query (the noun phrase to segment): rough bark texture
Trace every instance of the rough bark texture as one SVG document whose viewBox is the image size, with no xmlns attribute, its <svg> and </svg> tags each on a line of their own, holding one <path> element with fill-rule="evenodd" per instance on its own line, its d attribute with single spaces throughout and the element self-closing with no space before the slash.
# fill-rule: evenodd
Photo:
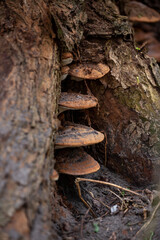
<svg viewBox="0 0 160 240">
<path fill-rule="evenodd" d="M 3 90 L 0 94 L 0 105 L 1 113 L 0 124 L 1 150 L 0 159 L 0 239 L 61 239 L 53 229 L 58 227 L 60 233 L 63 226 L 54 224 L 51 232 L 49 208 L 51 203 L 55 223 L 66 222 L 60 203 L 61 199 L 57 196 L 49 179 L 53 168 L 53 153 L 54 149 L 53 142 L 54 136 L 57 129 L 56 112 L 57 100 L 60 92 L 59 71 L 59 51 L 53 30 L 55 29 L 60 42 L 61 49 L 73 51 L 75 62 L 103 62 L 108 64 L 111 69 L 110 74 L 99 80 L 89 82 L 88 84 L 92 92 L 99 100 L 99 108 L 88 112 L 93 127 L 104 131 L 107 135 L 107 166 L 112 168 L 124 174 L 133 181 L 140 184 L 150 182 L 153 176 L 153 167 L 159 172 L 160 145 L 159 140 L 160 136 L 159 119 L 160 107 L 159 103 L 160 91 L 160 77 L 159 68 L 153 60 L 136 51 L 132 39 L 132 30 L 126 17 L 120 15 L 117 6 L 109 0 L 89 1 L 72 1 L 66 0 L 62 1 L 32 0 L 22 1 L 7 0 L 0 2 L 0 83 Z M 84 82 L 76 83 L 68 79 L 63 84 L 62 89 L 86 92 Z M 104 142 L 95 148 L 94 155 L 104 159 Z M 84 123 L 86 118 L 86 112 L 83 120 L 80 115 L 76 117 L 78 122 Z M 51 190 L 53 194 L 49 195 Z"/>
<path fill-rule="evenodd" d="M 160 153 L 159 144 L 159 138 L 160 134 L 159 129 L 159 83 L 160 77 L 159 68 L 155 61 L 143 56 L 140 52 L 138 54 L 131 43 L 127 43 L 117 39 L 117 40 L 106 44 L 106 56 L 111 69 L 110 77 L 109 75 L 100 80 L 102 84 L 96 92 L 94 91 L 95 87 L 95 82 L 92 88 L 95 95 L 99 98 L 100 106 L 99 114 L 96 119 L 94 114 L 91 113 L 93 121 L 97 126 L 101 125 L 101 129 L 105 130 L 108 136 L 108 165 L 117 171 L 124 174 L 137 183 L 144 184 L 156 179 L 159 177 L 159 157 Z M 155 168 L 155 176 L 152 174 Z"/>
<path fill-rule="evenodd" d="M 0 123 L 0 136 L 1 140 L 0 147 L 0 227 L 0 239 L 49 239 L 51 236 L 50 230 L 49 197 L 50 188 L 49 177 L 53 168 L 53 139 L 55 131 L 57 127 L 56 120 L 56 103 L 59 92 L 59 60 L 58 49 L 48 9 L 44 1 L 1 1 L 0 6 L 0 81 L 1 88 L 0 99 L 0 110 L 1 114 Z"/>
</svg>

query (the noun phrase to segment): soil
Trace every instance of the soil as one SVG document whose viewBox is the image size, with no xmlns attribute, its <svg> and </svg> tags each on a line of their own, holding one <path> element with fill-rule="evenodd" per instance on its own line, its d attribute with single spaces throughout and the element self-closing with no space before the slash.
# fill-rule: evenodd
<svg viewBox="0 0 160 240">
<path fill-rule="evenodd" d="M 118 239 L 122 240 L 137 239 L 147 239 L 158 240 L 160 237 L 160 230 L 158 226 L 160 219 L 160 211 L 156 213 L 154 219 L 145 230 L 138 234 L 137 233 L 148 219 L 149 219 L 154 209 L 153 202 L 159 198 L 154 196 L 157 192 L 155 190 L 156 186 L 150 186 L 138 188 L 134 185 L 129 183 L 120 176 L 101 165 L 101 169 L 95 173 L 83 176 L 83 178 L 92 179 L 113 183 L 128 189 L 135 191 L 144 196 L 141 197 L 123 190 L 119 190 L 117 188 L 97 183 L 93 183 L 86 181 L 80 183 L 81 192 L 83 197 L 90 205 L 93 211 L 96 216 L 93 215 L 80 199 L 75 183 L 75 177 L 61 174 L 59 181 L 57 183 L 57 187 L 60 203 L 61 201 L 61 211 L 60 215 L 55 217 L 58 234 L 63 239 L 73 240 L 80 239 L 92 240 L 103 239 Z"/>
</svg>

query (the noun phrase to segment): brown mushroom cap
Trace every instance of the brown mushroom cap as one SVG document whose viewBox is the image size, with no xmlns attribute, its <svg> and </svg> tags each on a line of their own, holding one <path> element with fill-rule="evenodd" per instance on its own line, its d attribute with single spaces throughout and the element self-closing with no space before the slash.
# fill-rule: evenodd
<svg viewBox="0 0 160 240">
<path fill-rule="evenodd" d="M 73 56 L 72 53 L 68 52 L 64 53 L 63 53 L 61 57 L 61 62 L 63 66 L 70 64 L 73 60 Z"/>
<path fill-rule="evenodd" d="M 63 68 L 62 66 L 61 73 L 64 74 L 68 74 L 68 73 L 70 69 L 68 66 L 64 66 Z"/>
<path fill-rule="evenodd" d="M 83 175 L 95 172 L 99 170 L 100 168 L 100 166 L 98 162 L 96 161 L 82 149 L 80 148 L 79 148 L 71 150 L 69 149 L 62 150 L 57 154 L 56 159 L 56 163 L 55 167 L 59 173 L 61 173 L 73 175 Z"/>
<path fill-rule="evenodd" d="M 61 81 L 65 80 L 65 79 L 68 75 L 69 69 L 71 69 L 67 66 L 63 66 L 65 67 L 62 67 L 61 72 Z"/>
<path fill-rule="evenodd" d="M 102 133 L 95 130 L 93 128 L 78 124 L 71 124 L 73 125 L 66 126 L 61 130 L 58 133 L 55 140 L 55 147 L 56 149 L 72 147 L 77 147 L 90 145 L 98 143 L 104 140 L 104 136 Z"/>
<path fill-rule="evenodd" d="M 93 80 L 98 79 L 102 77 L 110 71 L 109 67 L 105 64 L 99 63 L 98 64 L 88 63 L 84 64 L 85 63 L 81 64 L 77 64 L 79 65 L 74 64 L 70 66 L 69 76 L 70 75 L 72 76 L 74 80 L 80 81 L 84 79 L 91 79 Z"/>
<path fill-rule="evenodd" d="M 54 169 L 52 174 L 51 177 L 52 180 L 57 181 L 59 179 L 59 175 L 57 171 Z"/>
<path fill-rule="evenodd" d="M 59 104 L 59 112 L 61 112 L 69 109 L 71 110 L 86 109 L 94 107 L 98 104 L 98 99 L 93 96 L 80 94 L 78 93 L 72 93 L 62 92 L 60 97 Z"/>
<path fill-rule="evenodd" d="M 145 22 L 155 22 L 160 21 L 160 14 L 158 12 L 151 8 L 147 6 L 142 3 L 134 1 L 132 1 L 125 4 L 125 12 L 128 16 L 130 21 Z"/>
</svg>

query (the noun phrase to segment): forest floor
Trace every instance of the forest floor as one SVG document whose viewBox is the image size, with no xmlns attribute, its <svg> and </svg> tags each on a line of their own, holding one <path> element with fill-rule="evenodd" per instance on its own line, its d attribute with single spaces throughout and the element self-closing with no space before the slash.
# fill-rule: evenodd
<svg viewBox="0 0 160 240">
<path fill-rule="evenodd" d="M 127 189 L 125 190 L 103 184 L 84 181 L 80 183 L 81 192 L 83 197 L 91 206 L 93 213 L 90 212 L 79 198 L 77 189 L 74 182 L 75 178 L 67 175 L 61 175 L 57 184 L 59 197 L 62 207 L 60 216 L 58 216 L 59 222 L 57 226 L 58 235 L 61 236 L 61 239 L 70 240 L 82 239 L 87 240 L 100 240 L 104 239 L 115 240 L 139 239 L 150 240 L 156 240 L 160 239 L 160 207 L 154 214 L 154 210 L 159 203 L 158 191 L 155 190 L 157 186 L 137 187 L 123 179 L 122 177 L 109 170 L 101 165 L 101 169 L 95 173 L 83 176 L 83 178 L 94 179 L 115 184 Z M 140 195 L 128 192 L 128 189 L 140 194 Z"/>
</svg>

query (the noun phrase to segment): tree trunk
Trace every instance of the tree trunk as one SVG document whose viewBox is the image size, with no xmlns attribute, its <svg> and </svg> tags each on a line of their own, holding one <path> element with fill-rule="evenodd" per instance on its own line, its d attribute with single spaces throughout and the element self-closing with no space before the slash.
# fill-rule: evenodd
<svg viewBox="0 0 160 240">
<path fill-rule="evenodd" d="M 120 15 L 118 8 L 113 2 L 108 0 L 92 1 L 71 1 L 67 0 L 61 1 L 57 0 L 53 1 L 35 0 L 19 1 L 8 0 L 0 2 L 0 81 L 2 90 L 0 94 L 0 106 L 1 110 L 0 127 L 1 144 L 0 165 L 0 239 L 40 239 L 61 239 L 56 232 L 56 225 L 51 224 L 51 215 L 61 208 L 57 198 L 54 194 L 54 187 L 51 178 L 54 162 L 54 141 L 55 133 L 58 129 L 57 112 L 57 103 L 60 92 L 60 53 L 67 50 L 73 53 L 75 62 L 101 62 L 106 63 L 110 66 L 111 72 L 100 80 L 88 82 L 91 92 L 98 98 L 100 108 L 88 112 L 91 123 L 94 127 L 105 132 L 108 140 L 107 147 L 107 166 L 121 172 L 131 180 L 141 184 L 153 180 L 153 168 L 158 169 L 160 165 L 158 161 L 160 154 L 159 140 L 160 136 L 159 120 L 160 107 L 159 103 L 160 75 L 158 65 L 142 53 L 136 51 L 132 38 L 132 29 L 126 17 Z M 84 82 L 67 81 L 63 84 L 62 89 L 66 91 L 70 88 L 74 91 L 86 92 Z M 93 149 L 94 154 L 104 158 L 105 153 L 104 142 Z M 79 114 L 77 121 L 86 124 L 86 112 L 84 117 Z M 160 173 L 157 169 L 156 174 Z"/>
<path fill-rule="evenodd" d="M 0 2 L 0 28 L 1 32 L 0 43 L 0 82 L 1 86 L 0 103 L 1 114 L 0 123 L 1 149 L 0 159 L 0 193 L 1 197 L 0 202 L 0 226 L 1 228 L 0 239 L 47 239 L 51 238 L 50 229 L 49 199 L 50 187 L 49 178 L 53 168 L 53 140 L 55 132 L 57 128 L 56 115 L 57 98 L 60 92 L 59 75 L 59 52 L 57 44 L 55 40 L 55 34 L 52 29 L 52 23 L 48 8 L 44 1 L 13 1 L 9 0 Z"/>
</svg>

